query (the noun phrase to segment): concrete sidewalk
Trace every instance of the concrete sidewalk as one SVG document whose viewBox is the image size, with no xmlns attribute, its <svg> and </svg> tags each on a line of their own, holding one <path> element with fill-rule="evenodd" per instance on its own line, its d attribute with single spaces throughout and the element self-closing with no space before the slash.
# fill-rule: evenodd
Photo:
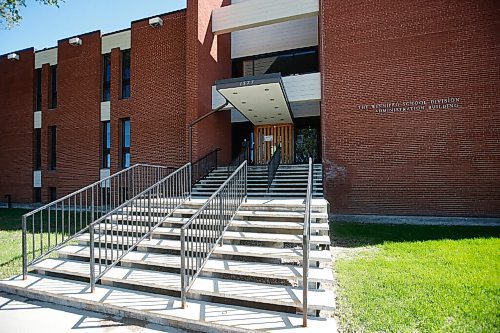
<svg viewBox="0 0 500 333">
<path fill-rule="evenodd" d="M 147 324 L 137 321 L 104 315 L 99 313 L 81 310 L 26 298 L 20 296 L 9 294 L 4 292 L 0 292 L 0 333 L 33 333 L 31 332 L 44 333 L 74 332 L 83 333 L 95 333 L 99 332 L 114 333 L 155 333 L 159 332 L 176 333 L 186 333 L 186 331 L 164 326 Z"/>
</svg>

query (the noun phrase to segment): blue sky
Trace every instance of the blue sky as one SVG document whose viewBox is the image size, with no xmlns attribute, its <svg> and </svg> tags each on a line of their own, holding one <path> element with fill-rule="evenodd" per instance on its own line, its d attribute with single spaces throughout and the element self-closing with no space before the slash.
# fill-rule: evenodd
<svg viewBox="0 0 500 333">
<path fill-rule="evenodd" d="M 21 14 L 23 18 L 19 25 L 10 30 L 0 30 L 0 54 L 23 49 L 33 46 L 37 50 L 57 45 L 57 40 L 95 30 L 106 33 L 130 27 L 130 22 L 134 20 L 180 9 L 186 7 L 186 0 L 67 0 L 58 7 L 41 5 L 34 0 L 26 0 L 27 7 L 21 7 Z"/>
</svg>

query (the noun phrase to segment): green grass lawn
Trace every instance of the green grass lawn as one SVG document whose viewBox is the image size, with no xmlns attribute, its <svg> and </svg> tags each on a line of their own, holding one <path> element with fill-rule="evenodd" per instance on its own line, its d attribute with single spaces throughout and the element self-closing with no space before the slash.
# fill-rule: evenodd
<svg viewBox="0 0 500 333">
<path fill-rule="evenodd" d="M 337 278 L 338 308 L 336 312 L 342 332 L 500 332 L 500 228 L 484 227 L 421 226 L 332 223 L 332 239 L 335 256 L 334 270 Z"/>
<path fill-rule="evenodd" d="M 0 279 L 4 279 L 20 273 L 22 272 L 22 241 L 21 220 L 21 216 L 27 212 L 27 210 L 19 209 L 0 209 Z"/>
<path fill-rule="evenodd" d="M 0 279 L 7 278 L 22 273 L 22 227 L 21 216 L 30 211 L 22 209 L 0 209 Z M 49 225 L 48 216 L 46 212 L 43 213 L 43 222 L 42 233 L 40 233 L 41 219 L 41 215 L 37 213 L 34 219 L 30 218 L 27 219 L 27 228 L 28 232 L 27 243 L 27 248 L 30 260 L 35 249 L 35 256 L 41 255 L 41 247 L 46 252 L 49 244 L 49 235 L 47 232 L 50 226 L 50 234 L 51 248 L 55 245 L 56 241 L 61 242 L 63 234 L 65 238 L 79 230 L 79 224 L 74 222 L 78 219 L 72 219 L 72 214 L 68 217 L 69 212 L 65 212 L 66 219 L 64 225 L 64 234 L 61 228 L 63 219 L 60 210 L 56 218 L 56 213 L 52 210 L 50 223 Z M 52 257 L 57 254 L 51 253 L 47 256 Z M 34 239 L 32 235 L 33 230 L 35 235 Z"/>
</svg>

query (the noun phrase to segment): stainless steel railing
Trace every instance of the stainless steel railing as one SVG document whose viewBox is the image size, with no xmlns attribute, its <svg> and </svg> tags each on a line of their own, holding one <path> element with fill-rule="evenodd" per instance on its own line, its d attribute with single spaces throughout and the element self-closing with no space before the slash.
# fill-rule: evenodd
<svg viewBox="0 0 500 333">
<path fill-rule="evenodd" d="M 206 262 L 217 245 L 222 243 L 223 235 L 242 203 L 247 197 L 247 160 L 243 162 L 222 185 L 218 188 L 195 214 L 185 223 L 181 229 L 181 295 L 182 307 L 185 308 L 187 293 L 202 270 Z"/>
<path fill-rule="evenodd" d="M 268 192 L 270 188 L 274 179 L 276 173 L 279 167 L 281 160 L 281 154 L 282 150 L 280 144 L 278 144 L 276 150 L 268 163 Z"/>
<path fill-rule="evenodd" d="M 303 267 L 303 298 L 302 302 L 303 322 L 303 326 L 307 328 L 308 308 L 308 292 L 309 284 L 308 280 L 309 264 L 310 243 L 311 229 L 310 220 L 311 222 L 311 205 L 312 197 L 313 175 L 313 169 L 312 158 L 309 158 L 308 180 L 306 196 L 305 201 L 305 209 L 303 229 L 303 259 L 302 263 Z"/>
<path fill-rule="evenodd" d="M 127 254 L 136 248 L 139 243 L 147 237 L 151 237 L 152 231 L 157 227 L 190 197 L 191 187 L 191 164 L 188 163 L 133 197 L 91 223 L 89 230 L 90 234 L 90 284 L 92 293 L 98 281 Z"/>
<path fill-rule="evenodd" d="M 27 277 L 28 267 L 38 262 L 88 230 L 91 223 L 114 209 L 159 181 L 176 169 L 167 167 L 143 164 L 137 164 L 132 166 L 74 192 L 28 213 L 22 216 L 22 226 L 23 278 Z"/>
</svg>

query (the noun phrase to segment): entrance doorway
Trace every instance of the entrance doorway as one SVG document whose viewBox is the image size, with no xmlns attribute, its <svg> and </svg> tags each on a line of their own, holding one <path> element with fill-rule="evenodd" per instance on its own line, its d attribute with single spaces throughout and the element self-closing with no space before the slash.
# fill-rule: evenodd
<svg viewBox="0 0 500 333">
<path fill-rule="evenodd" d="M 281 146 L 281 164 L 294 164 L 294 124 L 277 124 L 275 125 L 269 125 L 255 126 L 254 133 L 254 154 L 255 156 L 254 161 L 256 165 L 260 165 L 267 164 L 279 145 Z"/>
</svg>

